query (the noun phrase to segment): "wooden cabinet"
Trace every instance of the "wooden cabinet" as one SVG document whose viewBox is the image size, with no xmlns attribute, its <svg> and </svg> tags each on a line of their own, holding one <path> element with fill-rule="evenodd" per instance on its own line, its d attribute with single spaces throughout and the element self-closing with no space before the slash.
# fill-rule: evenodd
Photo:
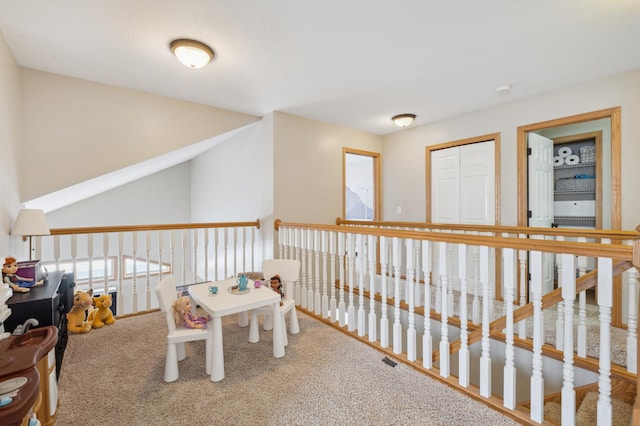
<svg viewBox="0 0 640 426">
<path fill-rule="evenodd" d="M 554 144 L 554 224 L 561 227 L 601 228 L 601 218 L 602 214 L 600 186 L 601 182 L 601 177 L 599 140 L 595 137 L 587 137 L 587 138 Z"/>
</svg>

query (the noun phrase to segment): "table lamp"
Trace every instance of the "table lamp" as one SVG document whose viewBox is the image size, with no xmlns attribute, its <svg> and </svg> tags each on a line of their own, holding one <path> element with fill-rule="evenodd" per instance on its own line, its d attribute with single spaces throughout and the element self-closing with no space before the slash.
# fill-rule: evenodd
<svg viewBox="0 0 640 426">
<path fill-rule="evenodd" d="M 37 209 L 21 209 L 12 229 L 12 235 L 22 235 L 24 240 L 29 236 L 29 260 L 33 260 L 32 254 L 33 252 L 33 236 L 50 235 L 50 230 L 43 210 Z"/>
</svg>

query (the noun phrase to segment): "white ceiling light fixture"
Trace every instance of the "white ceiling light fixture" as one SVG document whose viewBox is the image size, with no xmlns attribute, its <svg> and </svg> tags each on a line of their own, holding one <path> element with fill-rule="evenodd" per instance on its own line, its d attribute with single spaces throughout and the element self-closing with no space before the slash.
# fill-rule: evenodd
<svg viewBox="0 0 640 426">
<path fill-rule="evenodd" d="M 392 117 L 392 121 L 398 126 L 404 128 L 410 126 L 414 121 L 417 115 L 413 114 L 401 114 Z"/>
<path fill-rule="evenodd" d="M 201 68 L 208 64 L 213 59 L 215 55 L 214 51 L 207 45 L 199 41 L 188 39 L 175 39 L 170 44 L 170 49 L 180 62 L 186 66 L 194 69 Z"/>
</svg>

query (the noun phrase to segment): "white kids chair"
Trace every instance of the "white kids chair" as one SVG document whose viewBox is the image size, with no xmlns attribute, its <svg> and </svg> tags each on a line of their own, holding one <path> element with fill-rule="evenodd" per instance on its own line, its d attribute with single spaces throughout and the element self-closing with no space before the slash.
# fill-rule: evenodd
<svg viewBox="0 0 640 426">
<path fill-rule="evenodd" d="M 166 356 L 164 382 L 172 382 L 178 379 L 179 375 L 178 368 L 178 361 L 183 360 L 186 356 L 184 343 L 199 340 L 206 340 L 206 373 L 210 375 L 210 370 L 212 347 L 212 335 L 210 331 L 201 329 L 189 328 L 182 326 L 176 326 L 173 311 L 173 305 L 177 298 L 177 292 L 175 282 L 173 275 L 168 275 L 157 285 L 155 289 L 160 308 L 165 314 L 168 328 L 167 341 L 167 352 Z"/>
</svg>

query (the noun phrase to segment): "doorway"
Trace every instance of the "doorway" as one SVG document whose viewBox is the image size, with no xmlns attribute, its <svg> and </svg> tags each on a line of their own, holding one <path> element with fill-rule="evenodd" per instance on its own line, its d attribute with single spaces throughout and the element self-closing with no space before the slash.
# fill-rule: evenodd
<svg viewBox="0 0 640 426">
<path fill-rule="evenodd" d="M 620 107 L 616 107 L 518 127 L 518 152 L 518 226 L 527 227 L 536 226 L 549 227 L 553 226 L 598 229 L 620 230 L 622 225 L 621 210 L 621 164 Z M 558 176 L 547 180 L 534 178 L 530 169 L 529 151 L 531 139 L 546 139 L 551 141 L 551 162 L 558 151 L 558 146 L 576 148 L 573 144 L 592 138 L 595 149 L 599 156 L 594 165 L 595 171 L 587 173 L 596 177 L 596 190 L 593 202 L 581 203 L 579 207 L 594 205 L 594 220 L 584 227 L 580 221 L 584 218 L 572 211 L 568 221 L 556 208 L 566 208 L 560 196 L 561 203 L 555 202 L 553 196 Z M 622 313 L 620 308 L 622 300 L 621 283 L 622 277 L 619 275 L 614 278 L 614 305 L 611 325 L 622 326 Z M 544 192 L 545 203 L 541 204 L 543 210 L 550 207 L 545 221 L 532 220 L 531 217 L 540 218 L 542 213 L 532 213 L 539 207 L 536 203 Z M 544 188 L 535 187 L 541 182 L 546 182 Z M 566 184 L 587 183 L 588 182 L 566 182 Z M 584 172 L 576 170 L 575 177 Z"/>
</svg>

